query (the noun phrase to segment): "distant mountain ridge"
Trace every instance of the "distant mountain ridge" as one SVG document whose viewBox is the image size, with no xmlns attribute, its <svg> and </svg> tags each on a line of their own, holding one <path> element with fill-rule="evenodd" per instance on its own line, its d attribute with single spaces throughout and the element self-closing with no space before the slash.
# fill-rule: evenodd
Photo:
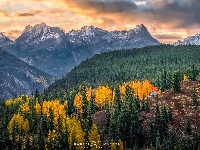
<svg viewBox="0 0 200 150">
<path fill-rule="evenodd" d="M 14 42 L 2 45 L 5 49 L 22 60 L 32 65 L 41 70 L 58 78 L 67 74 L 73 67 L 77 65 L 82 61 L 93 56 L 102 52 L 110 51 L 118 49 L 125 49 L 138 48 L 147 46 L 152 45 L 156 45 L 161 44 L 155 39 L 154 39 L 143 24 L 140 25 L 135 28 L 128 31 L 113 31 L 109 32 L 105 30 L 92 26 L 85 26 L 80 29 L 82 30 L 72 30 L 66 33 L 61 29 L 57 27 L 48 27 L 45 23 L 41 23 L 34 26 L 27 25 L 22 33 Z"/>
<path fill-rule="evenodd" d="M 52 76 L 45 73 L 39 70 L 34 67 L 29 65 L 6 51 L 4 49 L 0 48 L 0 99 L 2 98 L 6 99 L 11 98 L 18 96 L 19 96 L 20 92 L 22 94 L 30 94 L 33 92 L 35 92 L 36 88 L 41 92 L 52 82 L 55 80 Z"/>
<path fill-rule="evenodd" d="M 190 36 L 186 38 L 182 41 L 179 40 L 173 44 L 176 46 L 179 45 L 200 45 L 200 34 L 196 34 L 195 36 Z"/>
<path fill-rule="evenodd" d="M 8 44 L 12 43 L 12 41 L 2 33 L 0 33 L 0 47 Z"/>
</svg>

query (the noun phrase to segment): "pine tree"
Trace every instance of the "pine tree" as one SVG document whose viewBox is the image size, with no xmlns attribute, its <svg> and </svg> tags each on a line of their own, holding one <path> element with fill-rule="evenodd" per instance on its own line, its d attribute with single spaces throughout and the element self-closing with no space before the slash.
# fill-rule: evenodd
<svg viewBox="0 0 200 150">
<path fill-rule="evenodd" d="M 196 76 L 198 75 L 198 71 L 195 66 L 196 65 L 192 65 L 192 69 L 190 69 L 188 70 L 189 78 L 190 79 L 193 81 L 196 81 Z"/>
<path fill-rule="evenodd" d="M 193 148 L 194 150 L 199 149 L 200 149 L 200 137 L 198 133 L 196 126 L 193 130 L 195 132 L 192 133 L 193 139 Z"/>
<path fill-rule="evenodd" d="M 154 141 L 155 137 L 154 133 L 155 135 L 154 130 L 153 123 L 152 119 L 149 119 L 148 123 L 147 132 L 147 142 L 149 146 L 155 141 L 155 139 Z"/>
<path fill-rule="evenodd" d="M 192 130 L 191 127 L 189 117 L 187 115 L 186 122 L 186 133 L 187 135 L 191 135 Z"/>
<path fill-rule="evenodd" d="M 161 117 L 160 110 L 158 102 L 158 99 L 156 102 L 156 110 L 155 114 L 156 112 L 155 117 L 156 115 L 155 122 L 155 128 L 156 132 L 161 130 L 161 124 L 162 126 L 161 121 Z"/>
<path fill-rule="evenodd" d="M 114 102 L 114 107 L 116 111 L 117 109 L 117 112 L 120 112 L 121 110 L 121 106 L 122 104 L 120 90 L 118 85 L 115 89 L 115 93 Z"/>
<path fill-rule="evenodd" d="M 105 133 L 108 133 L 109 132 L 109 128 L 111 115 L 109 108 L 109 105 L 107 101 L 106 102 L 105 106 L 106 112 L 106 126 Z"/>
<path fill-rule="evenodd" d="M 176 71 L 176 72 L 173 73 L 172 78 L 172 89 L 174 93 L 176 93 L 180 92 L 180 88 L 181 90 L 180 85 L 180 80 L 181 82 L 180 77 L 180 73 Z"/>
<path fill-rule="evenodd" d="M 192 98 L 192 106 L 196 106 L 194 107 L 197 108 L 199 104 L 198 103 L 196 92 L 196 89 L 194 87 Z"/>
<path fill-rule="evenodd" d="M 86 86 L 84 85 L 82 85 L 81 88 L 82 103 L 82 109 L 83 113 L 82 114 L 82 118 L 85 120 L 86 119 L 88 115 L 87 116 L 88 108 L 88 104 L 86 92 Z"/>
<path fill-rule="evenodd" d="M 167 114 L 169 122 L 170 121 L 173 119 L 172 111 L 171 107 L 168 107 L 168 113 Z"/>
<path fill-rule="evenodd" d="M 150 106 L 148 105 L 150 105 L 148 100 L 146 100 L 145 103 L 145 110 L 148 114 L 150 111 Z"/>
</svg>

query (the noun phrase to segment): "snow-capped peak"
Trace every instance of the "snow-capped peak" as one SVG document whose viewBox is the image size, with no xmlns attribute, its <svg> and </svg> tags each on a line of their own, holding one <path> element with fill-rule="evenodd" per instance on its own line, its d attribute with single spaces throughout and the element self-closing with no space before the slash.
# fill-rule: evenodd
<svg viewBox="0 0 200 150">
<path fill-rule="evenodd" d="M 97 27 L 95 27 L 91 25 L 92 26 L 84 26 L 79 30 L 73 30 L 73 29 L 67 33 L 67 35 L 72 36 L 79 36 L 84 37 L 89 36 L 93 36 L 97 34 L 105 33 L 105 34 L 109 32 L 107 31 Z"/>
<path fill-rule="evenodd" d="M 48 26 L 44 23 L 42 22 L 41 24 L 37 24 L 32 28 L 36 28 L 40 29 L 44 28 L 48 28 Z"/>
<path fill-rule="evenodd" d="M 26 26 L 22 33 L 22 34 L 30 31 L 30 29 L 31 31 L 33 27 L 29 25 L 27 26 Z"/>
<path fill-rule="evenodd" d="M 42 24 L 37 24 L 34 26 L 33 27 L 29 25 L 25 27 L 25 28 L 21 36 L 17 39 L 15 40 L 17 41 L 21 41 L 22 43 L 25 42 L 31 44 L 36 43 L 40 43 L 38 42 L 44 41 L 48 39 L 54 39 L 58 40 L 55 42 L 59 42 L 59 40 L 60 38 L 65 36 L 65 35 L 64 31 L 60 29 L 61 28 L 47 26 L 45 23 L 40 23 Z"/>
<path fill-rule="evenodd" d="M 178 46 L 176 45 L 200 45 L 200 34 L 196 34 L 195 36 L 190 36 L 184 39 L 184 41 L 181 41 L 179 40 L 172 45 Z"/>
<path fill-rule="evenodd" d="M 133 31 L 137 33 L 142 31 L 147 32 L 148 32 L 146 27 L 142 24 L 140 25 L 136 25 L 136 28 L 132 29 L 135 30 Z"/>
</svg>

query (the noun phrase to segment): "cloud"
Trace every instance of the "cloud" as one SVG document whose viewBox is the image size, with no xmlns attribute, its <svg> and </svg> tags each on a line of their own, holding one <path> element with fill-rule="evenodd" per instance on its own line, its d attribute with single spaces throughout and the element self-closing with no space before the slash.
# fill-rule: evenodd
<svg viewBox="0 0 200 150">
<path fill-rule="evenodd" d="M 180 35 L 174 34 L 157 34 L 155 37 L 159 39 L 166 39 L 164 40 L 170 39 L 174 39 L 172 40 L 177 39 L 178 40 L 184 38 Z"/>
<path fill-rule="evenodd" d="M 109 31 L 114 30 L 128 30 L 133 28 L 139 24 L 144 24 L 153 36 L 166 43 L 171 43 L 179 38 L 186 38 L 186 36 L 199 32 L 200 26 L 200 0 L 60 0 L 59 2 L 56 0 L 18 0 L 14 1 L 8 0 L 6 1 L 0 2 L 0 26 L 1 32 L 5 30 L 6 32 L 13 30 L 23 30 L 26 25 L 33 25 L 44 22 L 50 26 L 59 26 L 68 32 L 70 29 L 79 29 L 83 26 L 92 25 L 102 28 Z"/>
<path fill-rule="evenodd" d="M 8 15 L 5 11 L 1 10 L 0 11 L 0 16 L 5 17 L 9 17 L 9 13 Z"/>
<path fill-rule="evenodd" d="M 133 2 L 135 1 L 125 0 L 98 0 L 100 1 L 94 0 L 64 0 L 65 4 L 69 10 L 75 13 L 91 14 L 91 13 L 95 14 L 102 13 L 119 13 L 130 12 L 137 9 L 137 5 Z"/>
<path fill-rule="evenodd" d="M 8 37 L 12 40 L 13 40 L 21 34 L 23 32 L 20 30 L 8 30 L 8 31 L 3 33 L 4 35 Z"/>
</svg>

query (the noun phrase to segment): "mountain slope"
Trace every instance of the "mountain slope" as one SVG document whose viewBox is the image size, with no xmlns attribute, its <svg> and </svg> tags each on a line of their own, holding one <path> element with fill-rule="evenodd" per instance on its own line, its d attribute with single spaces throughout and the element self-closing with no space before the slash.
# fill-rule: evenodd
<svg viewBox="0 0 200 150">
<path fill-rule="evenodd" d="M 67 70 L 68 70 L 68 66 L 73 66 L 76 64 L 71 53 L 72 49 L 70 48 L 72 47 L 70 43 L 66 40 L 65 33 L 59 28 L 54 27 L 50 27 L 43 23 L 39 24 L 34 26 L 35 27 L 27 26 L 23 31 L 21 36 L 20 36 L 11 44 L 4 46 L 4 50 L 5 49 L 19 58 L 24 61 L 47 73 L 57 77 L 61 76 L 61 74 L 66 74 Z"/>
<path fill-rule="evenodd" d="M 43 71 L 52 75 L 59 78 L 69 72 L 73 67 L 77 65 L 82 61 L 93 56 L 94 55 L 103 52 L 118 49 L 131 48 L 135 48 L 142 47 L 150 45 L 156 45 L 160 44 L 157 40 L 152 37 L 145 26 L 143 25 L 138 26 L 134 29 L 127 31 L 117 31 L 109 32 L 105 30 L 96 27 L 90 26 L 86 26 L 81 28 L 81 30 L 72 30 L 68 33 L 65 34 L 63 30 L 59 28 L 55 27 L 50 27 L 43 23 L 33 26 L 27 26 L 22 33 L 23 34 L 19 37 L 11 44 L 4 46 L 4 48 L 22 60 L 38 68 Z"/>
<path fill-rule="evenodd" d="M 43 92 L 43 89 L 47 87 L 47 85 L 51 83 L 54 79 L 53 77 L 35 68 L 20 60 L 6 51 L 1 48 L 0 49 L 0 98 L 4 98 L 4 99 L 18 96 L 20 93 L 25 94 L 30 94 L 36 90 L 37 87 L 40 92 Z"/>
<path fill-rule="evenodd" d="M 200 34 L 196 34 L 195 36 L 190 36 L 185 39 L 183 40 L 185 41 L 180 41 L 180 40 L 174 43 L 175 46 L 180 45 L 200 45 Z"/>
<path fill-rule="evenodd" d="M 7 37 L 1 33 L 0 34 L 0 47 L 4 46 L 5 45 L 10 44 L 12 41 Z"/>
<path fill-rule="evenodd" d="M 100 54 L 96 55 L 88 60 L 84 61 L 65 76 L 61 79 L 57 80 L 52 84 L 48 87 L 50 91 L 58 88 L 62 88 L 64 89 L 69 88 L 75 85 L 79 85 L 83 83 L 95 85 L 104 84 L 112 82 L 122 83 L 131 80 L 145 79 L 147 78 L 152 81 L 155 81 L 162 72 L 163 74 L 163 70 L 171 71 L 178 70 L 186 70 L 196 63 L 197 67 L 200 63 L 200 57 L 199 59 L 200 51 L 200 46 L 193 46 L 191 45 L 185 46 L 157 45 L 159 46 L 154 46 L 146 47 L 138 49 L 122 50 L 107 52 Z"/>
</svg>

